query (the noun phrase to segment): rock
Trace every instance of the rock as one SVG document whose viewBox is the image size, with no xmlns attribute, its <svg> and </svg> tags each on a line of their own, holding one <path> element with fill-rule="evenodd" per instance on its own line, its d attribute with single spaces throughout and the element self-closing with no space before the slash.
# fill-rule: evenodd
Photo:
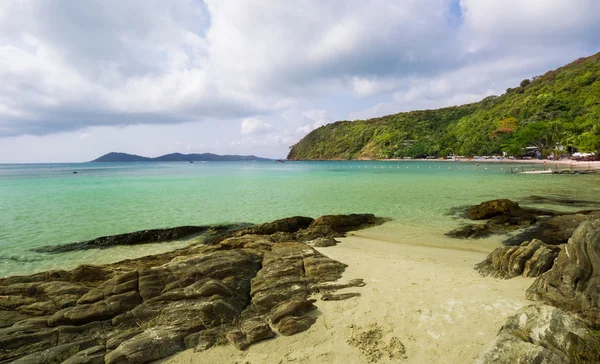
<svg viewBox="0 0 600 364">
<path fill-rule="evenodd" d="M 277 232 L 270 235 L 269 236 L 271 240 L 275 243 L 288 242 L 296 241 L 296 238 L 294 233 L 282 232 Z"/>
<path fill-rule="evenodd" d="M 276 326 L 279 333 L 284 336 L 290 336 L 299 332 L 305 331 L 313 325 L 316 321 L 316 317 L 302 316 L 287 316 L 282 319 Z"/>
<path fill-rule="evenodd" d="M 314 220 L 310 217 L 296 216 L 294 217 L 286 218 L 244 229 L 236 233 L 235 236 L 240 236 L 252 234 L 259 235 L 269 235 L 277 233 L 294 233 L 302 229 L 309 227 Z"/>
<path fill-rule="evenodd" d="M 480 364 L 492 363 L 497 364 L 527 363 L 558 363 L 571 363 L 575 362 L 576 349 L 584 342 L 591 340 L 587 326 L 583 321 L 557 308 L 539 304 L 524 307 L 508 318 L 506 322 L 499 332 L 497 337 L 490 343 L 476 359 L 475 363 Z"/>
<path fill-rule="evenodd" d="M 260 318 L 253 318 L 243 322 L 238 329 L 234 329 L 226 334 L 226 337 L 230 343 L 240 350 L 244 350 L 253 343 L 274 337 L 275 333 L 271 329 L 267 322 Z"/>
<path fill-rule="evenodd" d="M 328 247 L 337 245 L 338 242 L 333 238 L 329 237 L 322 237 L 324 238 L 319 238 L 314 240 L 310 242 L 314 247 Z"/>
<path fill-rule="evenodd" d="M 330 226 L 324 225 L 318 225 L 316 226 L 312 226 L 306 229 L 297 232 L 295 236 L 297 241 L 304 242 L 312 241 L 316 239 L 323 238 L 331 238 L 344 237 L 345 235 L 344 233 L 333 230 Z"/>
<path fill-rule="evenodd" d="M 163 229 L 155 229 L 139 231 L 130 233 L 106 236 L 86 241 L 68 244 L 54 245 L 45 246 L 33 249 L 32 251 L 40 253 L 59 253 L 71 251 L 91 249 L 103 249 L 121 245 L 132 245 L 163 242 L 182 239 L 192 235 L 208 232 L 212 234 L 220 234 L 225 231 L 232 230 L 238 225 L 224 225 L 222 226 L 185 226 Z"/>
<path fill-rule="evenodd" d="M 327 226 L 335 231 L 344 233 L 348 231 L 362 227 L 365 225 L 374 224 L 376 223 L 376 217 L 372 214 L 351 214 L 349 215 L 327 215 L 316 219 L 310 224 L 309 228 L 313 228 L 317 226 Z"/>
<path fill-rule="evenodd" d="M 335 301 L 344 300 L 355 297 L 360 297 L 361 295 L 360 293 L 352 292 L 350 293 L 343 293 L 339 294 L 331 293 L 325 293 L 321 296 L 321 300 L 326 301 Z"/>
<path fill-rule="evenodd" d="M 284 317 L 291 316 L 300 316 L 304 314 L 312 311 L 316 309 L 316 307 L 314 304 L 315 300 L 289 300 L 281 303 L 273 309 L 269 316 L 269 319 L 272 324 L 277 325 Z"/>
<path fill-rule="evenodd" d="M 193 348 L 195 352 L 199 352 L 204 351 L 212 347 L 216 344 L 220 337 L 224 336 L 226 330 L 222 327 L 218 327 L 210 329 L 204 330 L 199 332 L 191 334 L 185 337 L 184 342 L 186 348 Z"/>
<path fill-rule="evenodd" d="M 533 239 L 531 242 L 525 242 L 518 246 L 501 247 L 496 249 L 483 261 L 474 267 L 482 276 L 489 276 L 506 279 L 518 276 L 529 277 L 536 277 L 550 269 L 559 253 L 561 247 L 551 246 L 543 243 L 542 241 Z"/>
<path fill-rule="evenodd" d="M 78 352 L 74 355 L 65 360 L 62 364 L 104 364 L 104 357 L 106 353 L 106 349 L 104 345 L 98 345 Z"/>
<path fill-rule="evenodd" d="M 523 201 L 532 204 L 558 205 L 565 206 L 577 206 L 581 207 L 596 206 L 600 206 L 600 202 L 598 201 L 573 199 L 568 197 L 552 196 L 541 196 L 533 195 L 524 199 Z"/>
<path fill-rule="evenodd" d="M 518 209 L 519 207 L 518 203 L 507 199 L 499 199 L 483 202 L 481 204 L 470 207 L 466 212 L 464 216 L 472 220 L 482 220 L 505 214 L 514 209 Z"/>
<path fill-rule="evenodd" d="M 180 351 L 184 350 L 183 334 L 175 330 L 151 328 L 138 335 L 131 339 L 126 341 L 105 356 L 105 364 L 145 363 L 167 357 Z"/>
<path fill-rule="evenodd" d="M 318 253 L 307 257 L 304 260 L 304 267 L 306 276 L 314 282 L 325 282 L 338 280 L 342 275 L 347 265 L 331 259 L 317 252 Z"/>
<path fill-rule="evenodd" d="M 0 329 L 3 328 L 11 326 L 16 323 L 20 321 L 24 320 L 30 317 L 30 316 L 16 311 L 0 310 Z"/>
<path fill-rule="evenodd" d="M 87 340 L 79 342 L 62 344 L 48 349 L 25 356 L 12 362 L 18 364 L 41 363 L 62 363 L 64 362 L 81 351 L 98 345 L 101 343 L 97 340 Z"/>
<path fill-rule="evenodd" d="M 559 254 L 551 270 L 538 277 L 527 291 L 527 298 L 537 300 L 578 314 L 596 324 L 600 324 L 600 220 L 582 222 Z"/>
<path fill-rule="evenodd" d="M 506 244 L 518 244 L 521 242 L 533 239 L 538 239 L 543 241 L 547 244 L 553 245 L 566 244 L 568 240 L 574 232 L 577 227 L 586 219 L 586 215 L 580 214 L 573 214 L 571 215 L 565 215 L 555 216 L 541 221 L 517 235 L 506 240 Z"/>
<path fill-rule="evenodd" d="M 345 283 L 328 283 L 340 278 L 346 266 L 325 256 L 310 246 L 296 240 L 319 235 L 325 241 L 373 221 L 372 215 L 333 215 L 316 221 L 310 218 L 296 217 L 234 231 L 211 232 L 210 244 L 194 245 L 175 251 L 123 261 L 104 266 L 82 265 L 71 271 L 57 270 L 26 276 L 0 279 L 0 362 L 19 360 L 27 362 L 106 363 L 143 363 L 161 359 L 185 348 L 193 348 L 199 351 L 229 341 L 236 347 L 243 349 L 258 341 L 274 337 L 276 328 L 282 335 L 290 335 L 308 329 L 317 319 L 305 315 L 317 307 L 307 298 L 314 292 L 330 294 L 343 287 L 359 287 L 365 285 L 361 279 Z M 148 238 L 141 232 L 136 236 L 101 238 L 98 243 L 116 241 L 139 241 Z M 169 232 L 153 234 L 156 239 L 172 237 Z"/>
<path fill-rule="evenodd" d="M 445 234 L 446 235 L 453 238 L 466 239 L 476 239 L 485 238 L 491 236 L 493 232 L 488 224 L 469 224 L 450 231 Z"/>
<path fill-rule="evenodd" d="M 322 282 L 310 285 L 309 288 L 311 292 L 316 293 L 330 293 L 337 290 L 346 288 L 355 287 L 364 287 L 366 284 L 363 279 L 354 279 L 344 283 L 338 283 Z"/>
<path fill-rule="evenodd" d="M 58 330 L 10 330 L 10 328 L 0 331 L 0 355 L 0 360 L 11 360 L 30 354 L 39 352 L 56 346 L 58 341 Z"/>
</svg>

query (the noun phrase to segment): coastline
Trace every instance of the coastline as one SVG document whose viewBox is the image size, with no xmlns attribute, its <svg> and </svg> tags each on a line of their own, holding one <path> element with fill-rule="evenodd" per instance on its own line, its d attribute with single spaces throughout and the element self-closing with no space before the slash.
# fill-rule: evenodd
<svg viewBox="0 0 600 364">
<path fill-rule="evenodd" d="M 481 277 L 473 268 L 474 264 L 484 260 L 493 247 L 476 251 L 468 248 L 469 242 L 445 247 L 420 245 L 418 241 L 404 242 L 381 240 L 367 229 L 340 239 L 341 243 L 334 247 L 318 248 L 321 253 L 348 265 L 340 281 L 362 278 L 366 283 L 366 287 L 345 289 L 339 292 L 360 292 L 361 296 L 342 301 L 319 301 L 318 310 L 313 313 L 318 319 L 309 330 L 290 337 L 281 337 L 256 343 L 245 351 L 240 351 L 230 345 L 218 346 L 197 354 L 190 349 L 159 362 L 173 364 L 202 362 L 209 363 L 246 363 L 325 362 L 366 363 L 373 352 L 391 350 L 389 341 L 399 340 L 405 351 L 403 363 L 437 362 L 443 357 L 445 363 L 460 363 L 472 361 L 495 336 L 507 317 L 528 303 L 524 296 L 525 289 L 532 284 L 533 278 L 515 278 L 508 280 Z M 378 347 L 376 341 L 357 344 L 351 340 L 378 331 L 382 334 L 381 340 L 387 347 Z M 378 363 L 399 362 L 399 357 L 391 359 L 384 354 Z"/>
</svg>

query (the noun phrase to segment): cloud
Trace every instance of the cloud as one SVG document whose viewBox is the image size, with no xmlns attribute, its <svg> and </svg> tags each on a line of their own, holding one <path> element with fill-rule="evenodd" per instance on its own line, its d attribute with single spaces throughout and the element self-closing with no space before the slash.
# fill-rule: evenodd
<svg viewBox="0 0 600 364">
<path fill-rule="evenodd" d="M 235 133 L 241 122 L 241 134 L 251 140 L 274 143 L 273 150 L 296 140 L 313 129 L 337 119 L 362 118 L 422 108 L 431 108 L 473 101 L 491 93 L 500 93 L 524 79 L 600 50 L 600 23 L 596 18 L 600 11 L 600 2 L 593 0 L 409 0 L 405 1 L 307 0 L 300 3 L 283 0 L 182 0 L 174 2 L 155 0 L 90 0 L 83 2 L 64 0 L 7 0 L 0 2 L 0 144 L 26 134 L 39 136 L 80 131 L 95 127 L 110 127 L 116 134 L 121 126 L 136 125 L 149 132 L 170 125 L 176 135 L 178 126 L 198 122 L 200 134 L 214 136 L 223 127 Z M 210 140 L 201 140 L 203 145 L 213 145 Z"/>
<path fill-rule="evenodd" d="M 240 133 L 243 135 L 252 134 L 259 134 L 264 133 L 272 129 L 271 125 L 260 120 L 251 118 L 244 118 L 241 123 Z"/>
</svg>

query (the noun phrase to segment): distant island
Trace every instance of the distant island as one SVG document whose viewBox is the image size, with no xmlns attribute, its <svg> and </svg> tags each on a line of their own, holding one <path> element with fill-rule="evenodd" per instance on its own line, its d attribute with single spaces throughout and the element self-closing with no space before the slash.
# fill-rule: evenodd
<svg viewBox="0 0 600 364">
<path fill-rule="evenodd" d="M 111 152 L 100 157 L 90 162 L 185 162 L 208 161 L 271 161 L 271 159 L 258 157 L 253 155 L 244 156 L 242 155 L 219 155 L 210 153 L 192 154 L 172 153 L 153 158 L 152 158 L 125 153 Z"/>
</svg>

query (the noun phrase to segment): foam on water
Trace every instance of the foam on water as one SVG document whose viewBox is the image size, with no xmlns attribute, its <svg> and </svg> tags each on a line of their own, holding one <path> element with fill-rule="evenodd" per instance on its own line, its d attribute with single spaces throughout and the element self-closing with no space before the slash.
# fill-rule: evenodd
<svg viewBox="0 0 600 364">
<path fill-rule="evenodd" d="M 152 228 L 237 222 L 259 223 L 294 215 L 318 216 L 336 213 L 369 212 L 395 220 L 378 228 L 375 232 L 389 236 L 409 232 L 423 234 L 423 239 L 434 239 L 460 223 L 446 212 L 451 208 L 497 198 L 523 199 L 531 195 L 564 196 L 585 200 L 597 200 L 600 195 L 599 176 L 521 175 L 507 173 L 511 167 L 506 164 L 482 164 L 478 167 L 469 163 L 443 162 L 354 162 L 288 162 L 280 165 L 273 162 L 169 163 L 107 163 L 20 165 L 0 165 L 0 277 L 58 268 L 71 268 L 80 263 L 105 263 L 168 250 L 186 245 L 182 243 L 158 244 L 50 255 L 30 252 L 31 248 L 91 239 L 96 237 Z"/>
</svg>

